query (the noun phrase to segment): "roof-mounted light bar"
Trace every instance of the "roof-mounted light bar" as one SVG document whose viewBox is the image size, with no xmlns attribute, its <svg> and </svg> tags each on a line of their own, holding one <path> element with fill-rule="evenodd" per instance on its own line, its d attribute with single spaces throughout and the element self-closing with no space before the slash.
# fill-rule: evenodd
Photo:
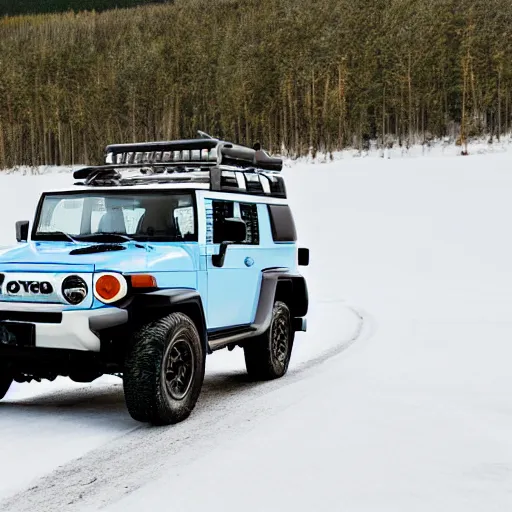
<svg viewBox="0 0 512 512">
<path fill-rule="evenodd" d="M 217 143 L 209 140 L 202 140 L 200 141 L 185 141 L 163 142 L 136 144 L 116 145 L 107 146 L 106 150 L 105 161 L 106 164 L 132 165 L 149 164 L 161 164 L 168 163 L 172 164 L 183 163 L 218 163 Z"/>
</svg>

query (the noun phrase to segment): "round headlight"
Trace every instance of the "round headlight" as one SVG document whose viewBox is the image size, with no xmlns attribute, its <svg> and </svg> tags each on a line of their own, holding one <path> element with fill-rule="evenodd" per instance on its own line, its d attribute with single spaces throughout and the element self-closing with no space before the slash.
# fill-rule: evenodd
<svg viewBox="0 0 512 512">
<path fill-rule="evenodd" d="M 86 283 L 81 277 L 77 276 L 69 276 L 64 279 L 62 286 L 62 293 L 64 297 L 69 303 L 73 305 L 77 305 L 81 303 L 86 297 L 88 293 L 88 288 Z"/>
</svg>

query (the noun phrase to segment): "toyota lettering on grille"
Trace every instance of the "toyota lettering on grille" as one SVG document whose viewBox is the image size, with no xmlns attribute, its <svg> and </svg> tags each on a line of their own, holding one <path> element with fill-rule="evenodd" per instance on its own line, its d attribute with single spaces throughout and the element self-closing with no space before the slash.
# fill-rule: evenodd
<svg viewBox="0 0 512 512">
<path fill-rule="evenodd" d="M 10 295 L 17 295 L 21 293 L 37 295 L 41 294 L 44 295 L 48 295 L 52 294 L 54 290 L 52 286 L 49 282 L 45 281 L 40 282 L 36 281 L 11 281 L 6 283 L 5 288 L 5 292 Z M 0 288 L 0 294 L 3 293 L 2 288 Z"/>
</svg>

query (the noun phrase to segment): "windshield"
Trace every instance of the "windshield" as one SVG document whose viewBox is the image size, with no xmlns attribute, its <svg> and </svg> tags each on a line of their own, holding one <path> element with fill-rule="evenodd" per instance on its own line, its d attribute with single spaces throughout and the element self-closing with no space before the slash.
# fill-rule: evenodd
<svg viewBox="0 0 512 512">
<path fill-rule="evenodd" d="M 197 241 L 195 212 L 193 195 L 189 193 L 166 191 L 155 193 L 144 191 L 119 192 L 115 191 L 92 191 L 84 193 L 49 194 L 45 195 L 36 219 L 36 227 L 32 239 L 37 240 L 72 240 L 109 241 L 109 234 L 112 241 L 120 241 L 132 239 L 140 241 Z"/>
</svg>

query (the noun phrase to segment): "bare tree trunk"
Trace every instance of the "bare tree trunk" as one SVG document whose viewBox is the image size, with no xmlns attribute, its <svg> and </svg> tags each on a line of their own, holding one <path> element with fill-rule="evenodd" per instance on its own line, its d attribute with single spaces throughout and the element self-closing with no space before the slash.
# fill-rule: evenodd
<svg viewBox="0 0 512 512">
<path fill-rule="evenodd" d="M 267 125 L 268 135 L 267 148 L 268 146 L 270 152 L 272 153 L 273 151 L 273 138 L 272 119 L 270 115 L 269 115 L 267 119 Z"/>
<path fill-rule="evenodd" d="M 413 144 L 413 118 L 412 95 L 412 89 L 411 66 L 411 54 L 409 51 L 408 60 L 408 75 L 407 79 L 408 83 L 408 91 L 409 113 L 409 144 Z"/>
<path fill-rule="evenodd" d="M 384 149 L 385 143 L 386 129 L 385 125 L 386 121 L 385 122 L 386 116 L 386 86 L 384 83 L 383 90 L 382 113 L 382 146 Z"/>
<path fill-rule="evenodd" d="M 132 142 L 135 143 L 137 139 L 136 130 L 136 121 L 135 106 L 136 108 L 135 99 L 135 94 L 133 94 L 132 99 L 132 120 L 131 118 L 132 124 Z"/>
<path fill-rule="evenodd" d="M 4 128 L 0 121 L 0 167 L 6 167 L 7 163 L 6 162 L 6 154 L 5 145 L 4 132 Z"/>
<path fill-rule="evenodd" d="M 327 124 L 328 119 L 329 97 L 330 75 L 328 74 L 325 82 L 324 93 L 324 100 L 322 110 L 322 122 L 321 124 L 324 128 Z M 329 136 L 328 130 L 324 129 L 321 133 L 317 133 L 317 146 L 322 140 L 326 146 L 326 152 L 330 151 Z"/>
<path fill-rule="evenodd" d="M 74 166 L 75 164 L 75 152 L 74 137 L 74 133 L 73 126 L 71 123 L 70 127 L 70 131 L 71 147 L 71 165 Z"/>
<path fill-rule="evenodd" d="M 313 155 L 315 153 L 314 148 L 314 127 L 315 117 L 314 112 L 315 94 L 314 71 L 312 71 L 311 84 L 310 91 L 310 95 L 308 94 L 310 98 L 309 105 L 308 119 L 307 121 L 309 125 L 309 139 L 308 143 L 309 147 L 308 149 L 313 151 Z"/>
<path fill-rule="evenodd" d="M 338 130 L 338 145 L 341 150 L 343 143 L 343 107 L 344 91 L 344 87 L 342 75 L 342 67 L 340 64 L 338 67 L 338 95 L 339 107 Z"/>
<path fill-rule="evenodd" d="M 59 119 L 58 124 L 58 161 L 55 163 L 58 165 L 62 165 L 63 163 L 63 148 L 62 133 L 61 122 Z"/>
<path fill-rule="evenodd" d="M 31 116 L 30 121 L 30 133 L 31 155 L 31 163 L 32 167 L 37 165 L 37 160 L 35 144 L 36 137 L 35 130 L 34 120 L 33 116 Z"/>
<path fill-rule="evenodd" d="M 497 140 L 500 141 L 501 129 L 501 69 L 500 67 L 498 74 L 498 111 L 497 132 Z"/>
<path fill-rule="evenodd" d="M 45 165 L 49 165 L 50 153 L 49 142 L 47 138 L 48 131 L 47 128 L 46 117 L 44 107 L 44 105 L 41 113 L 42 117 L 42 137 L 43 143 L 44 159 L 44 163 Z"/>
<path fill-rule="evenodd" d="M 86 138 L 85 130 L 83 133 L 83 143 L 84 159 L 84 163 L 85 165 L 89 165 L 90 161 L 88 151 L 87 136 Z"/>
<path fill-rule="evenodd" d="M 286 103 L 286 101 L 284 103 L 285 103 L 284 107 L 282 110 L 282 134 L 281 136 L 283 145 L 284 145 L 287 151 L 290 151 L 288 133 L 288 122 L 287 115 L 288 111 Z M 285 99 L 286 100 L 286 96 Z"/>
<path fill-rule="evenodd" d="M 292 99 L 293 117 L 294 132 L 295 144 L 295 152 L 300 155 L 301 153 L 301 141 L 299 133 L 299 118 L 298 111 L 297 92 L 295 87 L 294 101 Z"/>
<path fill-rule="evenodd" d="M 462 109 L 461 132 L 460 138 L 461 146 L 466 148 L 461 151 L 467 154 L 466 126 L 466 104 L 467 90 L 468 74 L 469 54 L 469 50 L 466 58 L 463 62 L 463 88 Z"/>
<path fill-rule="evenodd" d="M 509 132 L 509 93 L 507 90 L 507 93 L 505 95 L 505 132 L 508 136 Z"/>
</svg>

